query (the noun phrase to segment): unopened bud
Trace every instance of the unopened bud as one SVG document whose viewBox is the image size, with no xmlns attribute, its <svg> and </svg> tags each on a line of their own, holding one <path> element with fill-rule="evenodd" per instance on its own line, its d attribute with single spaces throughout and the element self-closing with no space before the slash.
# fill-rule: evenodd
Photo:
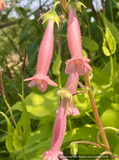
<svg viewBox="0 0 119 160">
<path fill-rule="evenodd" d="M 76 156 L 78 151 L 78 147 L 77 143 L 71 143 L 70 146 L 70 153 L 74 156 Z"/>
</svg>

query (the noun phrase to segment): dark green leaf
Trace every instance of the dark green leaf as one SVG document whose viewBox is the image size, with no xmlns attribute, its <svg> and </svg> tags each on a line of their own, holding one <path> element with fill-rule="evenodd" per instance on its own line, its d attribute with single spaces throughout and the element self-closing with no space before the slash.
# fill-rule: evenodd
<svg viewBox="0 0 119 160">
<path fill-rule="evenodd" d="M 99 48 L 99 46 L 96 41 L 93 40 L 87 37 L 82 36 L 82 43 L 83 47 L 87 48 L 89 51 L 93 52 L 98 50 Z"/>
<path fill-rule="evenodd" d="M 52 67 L 52 71 L 54 75 L 59 75 L 60 73 L 60 71 L 61 61 L 62 63 L 60 53 L 60 49 L 59 47 L 58 53 L 54 62 L 53 66 Z"/>
</svg>

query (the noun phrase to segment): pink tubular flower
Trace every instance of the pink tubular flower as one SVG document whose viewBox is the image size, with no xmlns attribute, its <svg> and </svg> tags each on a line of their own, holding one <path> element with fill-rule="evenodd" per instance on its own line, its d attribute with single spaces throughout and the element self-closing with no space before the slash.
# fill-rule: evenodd
<svg viewBox="0 0 119 160">
<path fill-rule="evenodd" d="M 0 0 L 0 12 L 2 9 L 3 6 L 6 10 L 7 7 L 4 1 L 2 0 Z"/>
<path fill-rule="evenodd" d="M 37 84 L 39 91 L 40 89 L 43 93 L 47 88 L 47 84 L 54 86 L 57 86 L 57 84 L 51 80 L 47 74 L 50 64 L 52 56 L 53 50 L 53 36 L 54 22 L 53 17 L 51 17 L 48 22 L 48 24 L 43 38 L 40 46 L 38 57 L 37 69 L 36 73 L 33 77 L 25 79 L 24 81 L 28 81 L 31 80 L 31 81 L 28 86 L 31 87 L 32 87 Z"/>
<path fill-rule="evenodd" d="M 69 78 L 67 82 L 66 87 L 67 88 L 72 84 L 75 82 L 78 82 L 79 76 L 79 74 L 77 73 L 73 73 L 69 75 Z M 73 106 L 73 101 L 74 97 L 73 96 L 72 102 L 68 104 L 68 114 L 72 115 L 73 116 L 79 115 L 80 114 L 78 109 L 74 107 Z M 75 93 L 77 88 L 77 84 L 75 84 L 69 89 L 72 95 L 73 94 Z"/>
<path fill-rule="evenodd" d="M 86 69 L 90 69 L 88 70 L 92 71 L 92 68 L 90 66 L 87 62 L 88 62 L 91 60 L 87 58 L 83 58 L 82 51 L 81 35 L 79 23 L 76 15 L 76 10 L 71 6 L 69 6 L 69 12 L 68 23 L 67 36 L 69 48 L 71 53 L 72 57 L 71 59 L 66 61 L 66 67 L 65 72 L 66 74 L 70 74 L 76 72 L 80 75 L 83 75 L 86 71 Z"/>
<path fill-rule="evenodd" d="M 51 149 L 43 154 L 44 155 L 46 156 L 42 159 L 45 160 L 48 158 L 48 160 L 57 160 L 61 159 L 57 156 L 62 154 L 62 152 L 60 150 L 61 145 L 63 140 L 66 128 L 66 111 L 67 101 L 68 100 L 65 99 L 61 100 L 61 102 L 58 112 L 54 125 L 53 132 L 52 140 Z"/>
</svg>

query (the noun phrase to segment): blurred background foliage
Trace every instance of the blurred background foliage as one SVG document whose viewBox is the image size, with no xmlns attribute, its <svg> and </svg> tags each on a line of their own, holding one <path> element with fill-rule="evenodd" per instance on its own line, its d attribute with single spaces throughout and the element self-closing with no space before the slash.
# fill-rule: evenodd
<svg viewBox="0 0 119 160">
<path fill-rule="evenodd" d="M 105 14 L 100 0 L 93 0 L 94 6 L 97 12 L 98 20 L 93 11 L 89 0 L 81 0 L 87 8 L 82 10 L 82 13 L 77 12 L 78 19 L 80 24 L 82 36 L 82 45 L 89 58 L 91 59 L 90 64 L 93 69 L 93 78 L 91 82 L 96 103 L 99 110 L 100 117 L 104 127 L 109 126 L 119 128 L 119 81 L 118 77 L 119 63 L 119 20 L 119 4 L 118 0 L 105 0 Z M 0 64 L 2 68 L 2 74 L 3 82 L 7 99 L 13 110 L 16 121 L 18 121 L 21 114 L 21 105 L 17 94 L 22 92 L 22 78 L 23 62 L 26 58 L 26 63 L 24 77 L 25 78 L 33 76 L 36 70 L 37 58 L 39 48 L 46 26 L 42 26 L 42 19 L 37 21 L 39 17 L 50 9 L 55 1 L 43 0 L 35 1 L 31 0 L 27 1 L 11 0 L 6 0 L 5 2 L 9 8 L 1 10 L 0 17 Z M 54 35 L 54 55 L 48 73 L 51 78 L 60 85 L 56 88 L 49 86 L 45 93 L 41 93 L 36 86 L 32 88 L 28 88 L 28 82 L 24 82 L 24 91 L 26 107 L 30 117 L 31 123 L 31 136 L 25 148 L 26 160 L 38 160 L 42 159 L 42 154 L 50 148 L 53 126 L 56 115 L 56 111 L 59 106 L 60 100 L 55 94 L 58 89 L 65 86 L 68 76 L 64 74 L 65 65 L 65 61 L 70 58 L 70 55 L 67 43 L 67 21 L 61 20 L 59 29 L 55 24 Z M 96 135 L 98 131 L 93 115 L 87 93 L 75 96 L 74 106 L 78 108 L 80 112 L 80 115 L 75 117 L 67 117 L 67 131 L 61 148 L 64 152 L 64 155 L 69 155 L 70 151 L 69 146 L 72 141 L 79 140 L 91 141 L 96 143 Z M 98 26 L 101 25 L 104 32 L 105 32 L 105 26 L 103 22 L 105 16 L 106 20 L 106 24 L 110 30 L 116 42 L 116 50 L 113 56 L 112 54 L 113 63 L 113 77 L 111 74 L 110 58 L 104 54 L 102 49 L 103 41 L 103 35 Z M 8 134 L 0 131 L 0 160 L 12 160 L 12 153 L 9 153 L 4 142 Z M 107 130 L 106 133 L 109 140 L 110 146 L 112 153 L 119 155 L 119 140 L 114 131 Z M 78 154 L 99 154 L 104 150 L 85 144 L 79 144 L 78 147 L 79 151 Z M 9 116 L 4 101 L 0 93 L 0 110 Z M 0 128 L 7 131 L 7 125 L 5 119 L 0 114 Z M 16 149 L 14 153 L 15 157 L 15 160 L 23 160 L 22 150 L 18 150 Z M 57 6 L 56 10 L 59 16 L 62 14 L 61 10 L 59 6 Z M 83 77 L 80 77 L 80 81 L 84 83 Z M 70 128 L 70 122 L 72 128 Z"/>
</svg>

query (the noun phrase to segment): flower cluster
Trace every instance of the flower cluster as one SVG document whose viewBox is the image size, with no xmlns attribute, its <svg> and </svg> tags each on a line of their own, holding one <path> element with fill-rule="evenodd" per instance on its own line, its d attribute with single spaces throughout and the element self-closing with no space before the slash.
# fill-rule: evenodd
<svg viewBox="0 0 119 160">
<path fill-rule="evenodd" d="M 69 61 L 68 59 L 66 63 L 65 73 L 70 75 L 67 82 L 66 87 L 58 91 L 57 94 L 61 96 L 61 100 L 59 109 L 57 110 L 57 114 L 54 125 L 52 139 L 51 149 L 43 154 L 44 156 L 43 160 L 49 159 L 50 160 L 59 160 L 59 154 L 63 154 L 60 150 L 66 129 L 66 116 L 69 115 L 75 116 L 80 114 L 77 108 L 73 107 L 73 101 L 74 97 L 72 95 L 76 92 L 78 81 L 80 75 L 84 75 L 87 69 L 91 71 L 92 71 L 92 69 L 88 63 L 91 60 L 87 58 L 83 58 L 82 50 L 81 35 L 80 28 L 76 13 L 76 9 L 71 5 L 69 3 L 68 8 L 68 12 L 69 10 L 68 16 L 68 20 L 67 37 L 69 48 L 72 57 Z M 57 86 L 57 84 L 51 80 L 47 74 L 51 62 L 53 50 L 53 31 L 55 19 L 52 15 L 48 20 L 48 24 L 39 49 L 37 68 L 36 73 L 33 77 L 25 79 L 24 81 L 31 81 L 28 86 L 32 87 L 37 84 L 39 91 L 40 89 L 43 93 L 47 88 L 47 84 L 54 86 Z"/>
</svg>

